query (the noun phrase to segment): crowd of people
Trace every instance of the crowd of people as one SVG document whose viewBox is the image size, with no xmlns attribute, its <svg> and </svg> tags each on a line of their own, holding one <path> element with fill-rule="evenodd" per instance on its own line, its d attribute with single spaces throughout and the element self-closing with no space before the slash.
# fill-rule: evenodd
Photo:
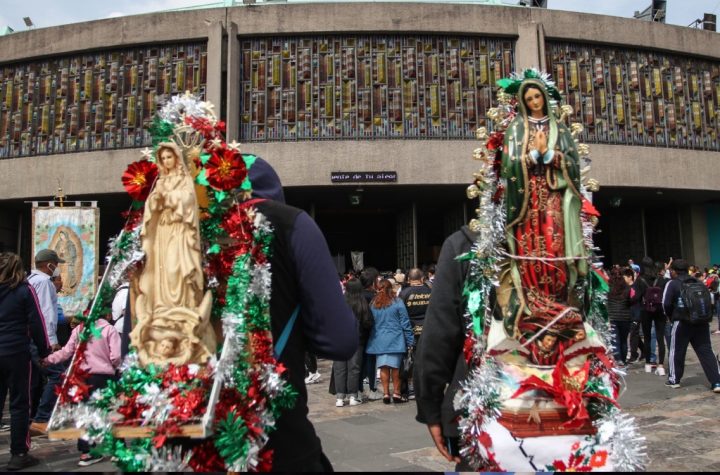
<svg viewBox="0 0 720 475">
<path fill-rule="evenodd" d="M 434 265 L 426 268 L 398 269 L 394 272 L 380 273 L 375 267 L 368 267 L 360 272 L 350 272 L 340 278 L 346 301 L 356 318 L 359 337 L 356 353 L 348 360 L 333 362 L 328 391 L 336 396 L 336 407 L 355 406 L 369 401 L 382 400 L 384 404 L 401 404 L 415 398 L 412 380 L 413 366 L 413 354 L 421 335 L 426 311 L 429 304 L 434 275 Z M 310 354 L 306 356 L 306 385 L 321 381 L 314 356 Z"/>
<path fill-rule="evenodd" d="M 720 334 L 719 265 L 701 270 L 682 259 L 662 263 L 645 256 L 639 265 L 630 260 L 626 266 L 614 265 L 606 276 L 609 286 L 607 308 L 613 334 L 614 357 L 618 366 L 623 367 L 644 362 L 644 371 L 666 378 L 665 386 L 679 389 L 684 370 L 687 345 L 692 345 L 714 392 L 720 393 L 720 362 L 712 350 L 710 335 L 712 330 L 710 323 L 714 316 L 718 321 L 718 328 L 712 333 Z"/>
<path fill-rule="evenodd" d="M 63 286 L 58 266 L 65 262 L 54 250 L 42 249 L 35 255 L 33 271 L 27 276 L 22 261 L 15 253 L 0 253 L 0 391 L 4 405 L 6 391 L 10 397 L 10 427 L 4 426 L 0 430 L 10 430 L 11 442 L 11 458 L 6 469 L 13 471 L 36 465 L 39 461 L 29 453 L 31 436 L 44 435 L 57 398 L 56 388 L 67 369 L 78 342 L 78 335 L 83 326 L 75 319 L 66 319 L 57 297 Z M 93 337 L 88 344 L 88 356 L 83 363 L 83 369 L 89 373 L 87 384 L 93 389 L 104 387 L 115 376 L 120 363 L 120 336 L 115 327 L 104 319 L 97 324 L 102 337 Z M 84 439 L 78 439 L 80 455 L 78 466 L 88 466 L 101 461 L 102 457 L 90 454 L 90 447 Z"/>
</svg>

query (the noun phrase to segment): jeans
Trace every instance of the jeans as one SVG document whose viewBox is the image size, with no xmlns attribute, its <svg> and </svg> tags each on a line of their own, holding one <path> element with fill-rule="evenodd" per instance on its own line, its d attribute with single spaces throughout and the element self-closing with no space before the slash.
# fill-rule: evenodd
<svg viewBox="0 0 720 475">
<path fill-rule="evenodd" d="M 649 337 L 654 329 L 657 334 L 663 335 L 665 328 L 665 316 L 659 312 L 652 313 L 643 313 L 642 327 L 645 340 L 644 350 L 646 363 L 651 363 L 651 342 L 652 338 Z M 658 351 L 658 358 L 656 362 L 661 365 L 664 363 L 665 353 L 665 342 L 661 339 L 657 341 Z"/>
<path fill-rule="evenodd" d="M 630 321 L 611 321 L 611 327 L 613 334 L 614 357 L 617 362 L 625 363 L 628 349 L 628 336 L 630 331 L 631 323 Z"/>
<path fill-rule="evenodd" d="M 356 397 L 358 393 L 360 378 L 360 374 L 362 359 L 364 352 L 364 346 L 358 346 L 358 348 L 353 356 L 348 361 L 334 361 L 332 370 L 335 383 L 336 395 L 336 399 L 344 399 L 345 395 Z"/>
<path fill-rule="evenodd" d="M 29 428 L 29 385 L 32 369 L 30 355 L 27 350 L 20 353 L 0 357 L 0 377 L 8 388 L 10 393 L 10 419 L 11 433 L 10 452 L 14 455 L 27 453 L 30 447 Z"/>
<path fill-rule="evenodd" d="M 359 376 L 359 390 L 362 391 L 363 389 L 363 382 L 364 378 L 368 377 L 368 384 L 370 391 L 376 391 L 376 355 L 364 353 L 363 356 L 360 375 Z"/>
<path fill-rule="evenodd" d="M 55 387 L 61 383 L 61 378 L 66 369 L 66 363 L 51 364 L 43 369 L 47 378 L 47 382 L 43 389 L 37 411 L 34 418 L 34 422 L 48 422 L 54 408 L 57 397 L 55 391 Z"/>
</svg>

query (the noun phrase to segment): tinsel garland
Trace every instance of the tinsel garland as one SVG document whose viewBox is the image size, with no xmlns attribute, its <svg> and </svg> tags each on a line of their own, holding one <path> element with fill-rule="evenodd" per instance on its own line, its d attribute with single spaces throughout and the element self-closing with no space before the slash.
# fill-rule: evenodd
<svg viewBox="0 0 720 475">
<path fill-rule="evenodd" d="M 206 281 L 214 296 L 213 316 L 222 318 L 225 341 L 219 360 L 213 359 L 203 368 L 193 365 L 161 367 L 150 365 L 140 367 L 137 356 L 132 350 L 123 363 L 120 379 L 89 395 L 85 380 L 88 374 L 78 369 L 85 356 L 86 341 L 99 335 L 93 323 L 108 314 L 115 290 L 133 272 L 141 269 L 144 256 L 140 244 L 143 203 L 153 184 L 134 176 L 149 169 L 139 161 L 127 171 L 126 188 L 136 199 L 127 214 L 124 229 L 110 244 L 108 269 L 93 306 L 84 318 L 80 344 L 67 378 L 60 390 L 60 401 L 51 419 L 51 430 L 71 426 L 86 430 L 85 439 L 98 444 L 94 451 L 112 456 L 122 471 L 182 471 L 189 467 L 196 471 L 269 471 L 272 466 L 272 452 L 264 448 L 282 410 L 294 406 L 298 393 L 282 378 L 285 368 L 274 359 L 269 309 L 271 278 L 269 262 L 274 230 L 252 202 L 240 202 L 251 190 L 246 170 L 255 160 L 255 156 L 237 153 L 237 144 L 226 145 L 223 138 L 224 124 L 215 118 L 210 105 L 187 93 L 173 99 L 163 107 L 151 126 L 154 146 L 175 136 L 190 143 L 199 143 L 193 136 L 199 134 L 205 151 L 194 165 L 201 167 L 195 183 L 208 188 L 208 208 L 201 211 L 200 231 L 203 242 Z M 206 410 L 214 377 L 222 387 L 214 415 L 214 436 L 202 442 L 183 446 L 174 445 L 173 438 L 180 435 L 182 424 L 199 422 Z M 114 436 L 113 429 L 124 425 L 139 425 L 153 427 L 151 437 L 132 439 L 127 444 Z M 152 160 L 155 151 L 144 149 L 143 160 Z M 222 156 L 222 168 L 210 159 Z M 234 174 L 224 175 L 226 166 Z"/>
<path fill-rule="evenodd" d="M 467 190 L 468 199 L 478 199 L 477 217 L 469 223 L 469 228 L 478 235 L 470 251 L 456 258 L 468 262 L 469 267 L 462 294 L 466 303 L 466 339 L 464 347 L 465 358 L 470 369 L 454 400 L 455 409 L 462 411 L 459 421 L 462 458 L 477 470 L 503 470 L 493 452 L 492 439 L 486 428 L 500 416 L 500 371 L 493 358 L 484 354 L 491 310 L 489 299 L 491 290 L 498 286 L 499 264 L 506 254 L 503 245 L 505 238 L 504 190 L 506 185 L 499 177 L 505 131 L 515 116 L 517 101 L 510 94 L 516 92 L 524 79 L 530 78 L 542 81 L 555 100 L 561 99 L 549 76 L 532 69 L 497 82 L 503 89 L 498 92 L 499 107 L 488 110 L 488 117 L 494 121 L 495 129 L 491 135 L 482 127 L 476 133 L 482 145 L 473 151 L 473 158 L 480 161 L 480 169 L 473 175 L 474 180 Z M 608 285 L 595 271 L 590 271 L 587 281 L 587 296 L 589 303 L 585 319 L 592 328 L 587 336 L 605 343 L 606 350 L 592 351 L 582 369 L 571 373 L 562 358 L 552 385 L 538 378 L 525 380 L 516 394 L 529 390 L 543 390 L 561 402 L 567 401 L 573 418 L 569 423 L 577 425 L 589 418 L 598 429 L 597 436 L 588 436 L 585 445 L 576 444 L 566 460 L 558 460 L 544 468 L 551 471 L 560 470 L 588 471 L 604 467 L 609 460 L 613 469 L 622 471 L 637 470 L 644 468 L 644 439 L 640 437 L 632 419 L 620 413 L 615 404 L 622 386 L 623 373 L 616 368 L 610 357 L 612 336 L 606 309 Z M 598 251 L 593 241 L 598 212 L 587 201 L 580 216 L 585 247 L 590 252 Z M 589 168 L 588 145 L 577 144 L 577 149 L 586 166 L 582 169 L 581 194 L 586 195 L 584 176 Z M 573 123 L 571 130 L 575 141 L 583 126 Z M 570 106 L 562 106 L 560 121 L 572 113 Z M 579 386 L 575 389 L 565 385 L 565 380 L 571 380 Z M 610 453 L 596 448 L 601 445 L 611 447 Z M 587 184 L 596 191 L 597 183 L 588 179 Z"/>
</svg>

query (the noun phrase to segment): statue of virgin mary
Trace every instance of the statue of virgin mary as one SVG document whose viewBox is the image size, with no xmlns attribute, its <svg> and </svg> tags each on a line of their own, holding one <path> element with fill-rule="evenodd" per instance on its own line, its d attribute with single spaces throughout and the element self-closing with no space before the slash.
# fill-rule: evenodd
<svg viewBox="0 0 720 475">
<path fill-rule="evenodd" d="M 199 226 L 198 206 L 192 178 L 187 169 L 180 149 L 174 142 L 164 142 L 158 146 L 156 159 L 159 171 L 159 177 L 145 204 L 141 237 L 142 248 L 146 255 L 146 261 L 138 281 L 139 293 L 136 303 L 136 313 L 138 322 L 131 335 L 133 343 L 138 349 L 141 363 L 203 363 L 217 350 L 214 329 L 208 324 L 212 299 L 210 291 L 204 291 L 204 276 L 202 266 Z"/>
</svg>

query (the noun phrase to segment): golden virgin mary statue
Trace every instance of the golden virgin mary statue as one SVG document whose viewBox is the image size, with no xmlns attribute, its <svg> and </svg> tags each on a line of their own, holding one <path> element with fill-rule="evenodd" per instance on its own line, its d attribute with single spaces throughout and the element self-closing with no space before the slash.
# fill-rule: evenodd
<svg viewBox="0 0 720 475">
<path fill-rule="evenodd" d="M 131 342 L 137 348 L 141 364 L 172 364 L 205 363 L 216 351 L 216 340 L 213 327 L 209 324 L 212 299 L 211 291 L 204 291 L 204 276 L 202 266 L 199 226 L 198 205 L 192 178 L 184 161 L 180 148 L 173 142 L 163 142 L 157 149 L 156 161 L 159 171 L 159 177 L 145 204 L 141 237 L 141 245 L 147 259 L 138 280 L 139 293 L 136 299 L 135 312 L 137 321 L 131 334 Z"/>
</svg>

